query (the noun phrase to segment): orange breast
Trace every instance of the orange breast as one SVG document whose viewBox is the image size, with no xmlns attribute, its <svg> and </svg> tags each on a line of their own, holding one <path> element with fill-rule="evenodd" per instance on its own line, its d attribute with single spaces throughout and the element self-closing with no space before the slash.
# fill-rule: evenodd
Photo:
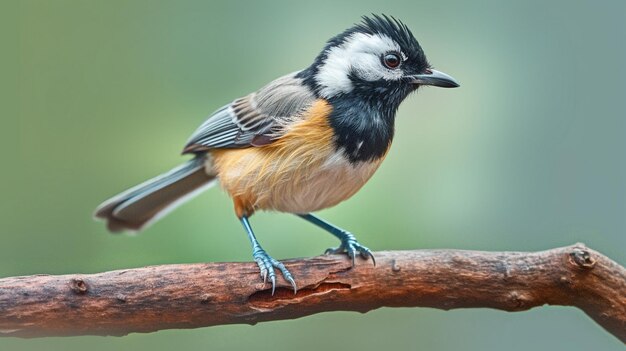
<svg viewBox="0 0 626 351">
<path fill-rule="evenodd" d="M 341 150 L 335 150 L 332 129 L 328 123 L 328 116 L 333 108 L 325 101 L 319 99 L 307 112 L 288 128 L 284 136 L 272 143 L 262 147 L 253 147 L 242 149 L 228 149 L 212 150 L 212 167 L 217 173 L 222 186 L 234 200 L 236 212 L 239 217 L 252 214 L 256 209 L 298 213 L 312 212 L 332 206 L 348 198 L 358 191 L 373 174 L 382 160 L 352 165 L 343 156 Z"/>
</svg>

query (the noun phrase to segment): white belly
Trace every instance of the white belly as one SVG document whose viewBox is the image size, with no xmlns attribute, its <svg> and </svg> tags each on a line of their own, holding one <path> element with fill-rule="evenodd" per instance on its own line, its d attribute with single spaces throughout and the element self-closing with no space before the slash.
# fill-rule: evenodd
<svg viewBox="0 0 626 351">
<path fill-rule="evenodd" d="M 278 184 L 269 192 L 257 200 L 257 206 L 261 209 L 270 209 L 284 212 L 301 213 L 313 212 L 333 206 L 351 197 L 369 180 L 378 167 L 380 162 L 352 164 L 339 153 L 330 156 L 326 162 L 321 167 L 303 175 L 299 172 L 292 175 L 299 178 L 297 182 L 283 182 Z"/>
<path fill-rule="evenodd" d="M 255 210 L 272 210 L 293 213 L 306 213 L 316 211 L 333 206 L 351 197 L 368 181 L 381 163 L 382 159 L 371 162 L 352 164 L 344 157 L 341 151 L 330 153 L 316 162 L 306 161 L 299 158 L 268 158 L 263 162 L 259 162 L 257 158 L 265 156 L 261 149 L 246 149 L 245 153 L 238 157 L 236 162 L 219 174 L 221 184 L 233 198 L 239 198 Z"/>
</svg>

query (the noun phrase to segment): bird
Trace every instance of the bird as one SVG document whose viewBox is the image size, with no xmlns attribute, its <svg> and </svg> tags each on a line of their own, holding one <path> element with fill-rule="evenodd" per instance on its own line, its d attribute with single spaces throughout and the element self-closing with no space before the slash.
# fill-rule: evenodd
<svg viewBox="0 0 626 351">
<path fill-rule="evenodd" d="M 264 287 L 270 281 L 273 296 L 276 288 L 277 269 L 297 293 L 297 286 L 294 278 L 283 263 L 270 256 L 259 243 L 248 219 L 257 211 L 273 211 L 294 214 L 335 236 L 340 242 L 339 247 L 327 249 L 326 253 L 346 253 L 354 266 L 356 257 L 376 262 L 371 250 L 359 242 L 352 233 L 334 225 L 313 214 L 317 211 L 334 206 L 352 196 L 369 180 L 385 158 L 392 143 L 396 112 L 404 99 L 424 85 L 451 88 L 460 86 L 454 78 L 432 68 L 416 38 L 404 23 L 392 16 L 372 14 L 327 41 L 310 66 L 272 81 L 257 91 L 236 99 L 212 113 L 189 138 L 181 153 L 192 156 L 186 163 L 108 199 L 96 208 L 94 217 L 104 221 L 111 232 L 142 230 L 184 202 L 216 183 L 232 198 L 235 214 L 243 226 L 252 247 L 252 257 L 258 266 Z"/>
</svg>

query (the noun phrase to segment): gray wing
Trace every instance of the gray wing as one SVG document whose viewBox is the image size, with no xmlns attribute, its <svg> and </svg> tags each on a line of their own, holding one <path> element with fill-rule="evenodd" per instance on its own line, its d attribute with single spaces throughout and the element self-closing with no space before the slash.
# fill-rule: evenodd
<svg viewBox="0 0 626 351">
<path fill-rule="evenodd" d="M 217 148 L 236 148 L 265 145 L 280 137 L 281 128 L 296 116 L 310 107 L 316 99 L 314 94 L 300 79 L 295 77 L 297 71 L 273 81 L 258 91 L 238 99 L 214 112 L 191 136 L 185 148 L 183 153 L 195 153 Z"/>
</svg>

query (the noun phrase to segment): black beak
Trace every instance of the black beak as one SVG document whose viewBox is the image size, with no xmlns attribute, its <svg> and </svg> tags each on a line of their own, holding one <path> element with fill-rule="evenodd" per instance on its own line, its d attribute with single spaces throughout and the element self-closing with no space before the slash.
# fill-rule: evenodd
<svg viewBox="0 0 626 351">
<path fill-rule="evenodd" d="M 455 88 L 460 86 L 455 79 L 448 75 L 442 72 L 430 69 L 424 74 L 422 74 L 411 76 L 411 83 L 421 85 L 428 85 L 447 88 Z"/>
</svg>

